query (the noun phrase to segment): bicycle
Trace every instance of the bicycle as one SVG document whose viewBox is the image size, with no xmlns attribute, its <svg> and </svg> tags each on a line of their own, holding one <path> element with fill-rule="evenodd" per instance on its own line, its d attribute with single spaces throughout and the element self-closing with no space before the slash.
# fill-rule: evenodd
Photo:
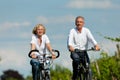
<svg viewBox="0 0 120 80">
<path fill-rule="evenodd" d="M 82 55 L 80 59 L 80 63 L 79 61 L 80 65 L 79 63 L 77 70 L 78 68 L 77 72 L 78 70 L 77 80 L 92 80 L 92 74 L 89 63 L 88 64 L 86 56 Z M 92 51 L 96 50 L 92 47 L 91 49 L 85 50 L 86 51 Z M 82 52 L 80 49 L 79 52 Z"/>
<path fill-rule="evenodd" d="M 37 52 L 37 59 L 40 63 L 40 80 L 51 80 L 50 72 L 50 68 L 53 62 L 52 57 L 52 55 L 50 54 L 43 54 L 39 53 L 39 50 L 31 50 L 28 55 L 31 59 L 31 56 L 30 56 L 32 52 Z M 57 53 L 56 56 L 57 59 L 60 55 L 60 54 L 58 50 L 51 50 L 55 53 Z"/>
</svg>

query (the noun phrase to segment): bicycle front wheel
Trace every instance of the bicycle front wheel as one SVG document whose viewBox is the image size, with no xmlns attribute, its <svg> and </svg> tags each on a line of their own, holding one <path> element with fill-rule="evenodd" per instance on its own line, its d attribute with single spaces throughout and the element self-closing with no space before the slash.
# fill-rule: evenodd
<svg viewBox="0 0 120 80">
<path fill-rule="evenodd" d="M 45 79 L 45 75 L 44 70 L 41 70 L 40 73 L 40 80 L 45 80 L 44 77 Z"/>
<path fill-rule="evenodd" d="M 48 69 L 47 72 L 45 74 L 45 80 L 51 80 L 50 71 Z"/>
<path fill-rule="evenodd" d="M 89 70 L 86 74 L 86 80 L 92 80 L 92 72 Z"/>
</svg>

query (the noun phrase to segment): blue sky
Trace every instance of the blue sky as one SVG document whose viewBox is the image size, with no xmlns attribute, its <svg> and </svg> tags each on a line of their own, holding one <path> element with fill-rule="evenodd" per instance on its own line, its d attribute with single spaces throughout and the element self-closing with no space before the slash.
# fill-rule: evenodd
<svg viewBox="0 0 120 80">
<path fill-rule="evenodd" d="M 74 22 L 75 17 L 79 15 L 84 16 L 85 18 L 85 27 L 88 27 L 91 31 L 95 38 L 102 48 L 102 50 L 112 53 L 111 50 L 114 52 L 115 50 L 115 45 L 116 43 L 111 42 L 105 39 L 97 33 L 100 33 L 106 36 L 116 37 L 120 36 L 120 28 L 119 24 L 120 20 L 120 0 L 33 0 L 0 0 L 0 51 L 0 58 L 1 56 L 2 60 L 0 63 L 0 73 L 1 75 L 3 70 L 11 69 L 18 70 L 22 75 L 26 76 L 31 74 L 31 67 L 29 63 L 30 60 L 27 55 L 30 49 L 30 42 L 32 33 L 31 33 L 33 28 L 36 24 L 41 23 L 46 26 L 47 31 L 46 35 L 47 34 L 51 42 L 51 44 L 54 49 L 58 49 L 61 53 L 61 54 L 60 58 L 55 60 L 54 64 L 58 63 L 58 64 L 62 65 L 71 69 L 71 60 L 69 57 L 69 53 L 66 46 L 67 39 L 69 31 L 71 28 L 75 27 Z M 99 52 L 96 56 L 96 54 L 92 55 L 91 53 L 90 57 L 99 57 Z"/>
</svg>

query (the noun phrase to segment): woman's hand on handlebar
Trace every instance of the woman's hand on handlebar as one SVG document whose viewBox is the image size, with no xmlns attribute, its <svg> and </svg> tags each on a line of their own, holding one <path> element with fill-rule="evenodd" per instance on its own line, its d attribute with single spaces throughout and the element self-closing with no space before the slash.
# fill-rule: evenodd
<svg viewBox="0 0 120 80">
<path fill-rule="evenodd" d="M 38 57 L 36 55 L 34 52 L 32 52 L 30 56 L 34 59 Z"/>
<path fill-rule="evenodd" d="M 56 59 L 56 54 L 55 56 L 54 52 L 52 52 L 52 59 Z"/>
</svg>

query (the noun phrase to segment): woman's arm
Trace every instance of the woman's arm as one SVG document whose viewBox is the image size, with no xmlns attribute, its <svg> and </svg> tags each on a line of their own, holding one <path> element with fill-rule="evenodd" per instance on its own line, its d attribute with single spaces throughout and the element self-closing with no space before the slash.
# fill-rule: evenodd
<svg viewBox="0 0 120 80">
<path fill-rule="evenodd" d="M 50 53 L 52 53 L 52 48 L 50 44 L 51 43 L 46 43 L 46 46 Z"/>
<path fill-rule="evenodd" d="M 36 58 L 37 57 L 33 51 L 31 54 L 32 59 L 33 58 Z M 35 44 L 32 43 L 31 46 L 31 50 L 35 50 Z"/>
<path fill-rule="evenodd" d="M 51 43 L 46 43 L 46 46 L 49 51 L 52 55 L 52 59 L 55 59 L 56 57 L 53 51 L 52 52 L 52 48 L 50 44 Z"/>
<path fill-rule="evenodd" d="M 35 44 L 31 43 L 31 50 L 35 50 Z"/>
</svg>

